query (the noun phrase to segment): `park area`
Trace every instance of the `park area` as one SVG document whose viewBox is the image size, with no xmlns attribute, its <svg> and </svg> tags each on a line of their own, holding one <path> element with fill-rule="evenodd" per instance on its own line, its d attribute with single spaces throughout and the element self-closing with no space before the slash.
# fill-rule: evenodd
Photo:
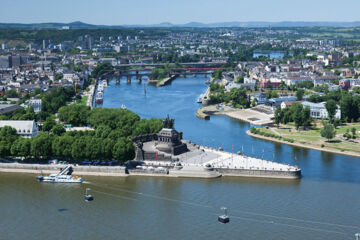
<svg viewBox="0 0 360 240">
<path fill-rule="evenodd" d="M 271 128 L 256 128 L 256 130 L 252 129 L 248 132 L 249 135 L 267 140 L 274 141 L 296 146 L 309 148 L 324 151 L 340 153 L 350 155 L 360 156 L 360 124 L 350 124 L 339 126 L 335 129 L 335 137 L 329 140 L 321 136 L 322 123 L 319 123 L 310 130 L 305 130 L 301 129 L 297 130 L 293 124 L 282 125 L 278 128 L 275 127 Z"/>
</svg>

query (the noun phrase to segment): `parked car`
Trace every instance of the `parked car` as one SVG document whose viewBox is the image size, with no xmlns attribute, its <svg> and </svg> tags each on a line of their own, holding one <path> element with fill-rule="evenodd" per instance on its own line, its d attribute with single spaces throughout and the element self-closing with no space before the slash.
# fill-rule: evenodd
<svg viewBox="0 0 360 240">
<path fill-rule="evenodd" d="M 92 163 L 92 162 L 88 160 L 85 160 L 81 162 L 80 165 L 91 165 Z"/>
</svg>

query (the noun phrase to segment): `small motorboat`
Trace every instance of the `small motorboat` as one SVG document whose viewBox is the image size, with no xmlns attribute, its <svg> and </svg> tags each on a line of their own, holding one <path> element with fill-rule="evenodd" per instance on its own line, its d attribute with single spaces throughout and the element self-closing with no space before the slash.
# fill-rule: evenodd
<svg viewBox="0 0 360 240">
<path fill-rule="evenodd" d="M 92 189 L 88 188 L 86 188 L 86 192 L 84 198 L 85 196 L 85 201 L 90 202 L 88 201 L 93 201 L 94 199 L 94 197 L 90 194 L 87 192 Z"/>
<path fill-rule="evenodd" d="M 69 165 L 64 168 L 57 174 L 51 174 L 48 176 L 43 176 L 42 173 L 37 176 L 37 180 L 40 182 L 44 182 L 61 183 L 82 183 L 83 181 L 82 177 L 72 176 L 73 168 Z"/>
<path fill-rule="evenodd" d="M 219 216 L 218 219 L 219 222 L 224 224 L 229 223 L 230 219 L 228 215 L 227 214 L 227 208 L 225 207 L 220 208 L 223 210 L 224 210 L 224 214 Z"/>
</svg>

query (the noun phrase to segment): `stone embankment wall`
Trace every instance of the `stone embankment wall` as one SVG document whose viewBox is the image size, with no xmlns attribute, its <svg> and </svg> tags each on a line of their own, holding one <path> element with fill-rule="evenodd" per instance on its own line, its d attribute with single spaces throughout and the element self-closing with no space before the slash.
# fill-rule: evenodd
<svg viewBox="0 0 360 240">
<path fill-rule="evenodd" d="M 0 163 L 0 172 L 12 172 L 35 173 L 40 173 L 41 170 L 43 174 L 58 173 L 60 169 L 65 167 L 67 165 L 49 164 L 29 164 L 7 163 Z M 73 171 L 74 169 L 73 175 L 83 175 L 104 176 L 127 176 L 126 171 L 126 167 L 120 166 L 73 166 Z"/>
<path fill-rule="evenodd" d="M 273 178 L 293 179 L 297 179 L 301 178 L 301 170 L 297 171 L 286 171 L 266 170 L 247 169 L 243 169 L 223 168 L 216 168 L 214 169 L 223 175 L 223 176 L 252 177 Z"/>
<path fill-rule="evenodd" d="M 158 140 L 158 136 L 155 132 L 154 134 L 147 134 L 133 137 L 131 140 L 134 142 L 146 142 Z"/>
</svg>

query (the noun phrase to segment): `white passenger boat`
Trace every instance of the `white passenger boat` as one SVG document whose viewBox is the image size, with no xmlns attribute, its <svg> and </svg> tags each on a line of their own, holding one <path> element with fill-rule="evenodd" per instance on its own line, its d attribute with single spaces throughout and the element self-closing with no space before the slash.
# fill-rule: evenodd
<svg viewBox="0 0 360 240">
<path fill-rule="evenodd" d="M 197 103 L 202 103 L 204 96 L 204 94 L 201 94 L 197 100 Z"/>
<path fill-rule="evenodd" d="M 61 170 L 58 174 L 51 174 L 48 176 L 43 176 L 41 173 L 38 177 L 37 175 L 37 180 L 40 182 L 44 182 L 63 183 L 82 183 L 83 181 L 83 179 L 81 177 L 73 176 L 72 175 L 73 170 L 71 166 L 67 166 Z"/>
<path fill-rule="evenodd" d="M 108 87 L 108 85 L 107 80 L 102 80 L 102 83 L 103 87 Z"/>
<path fill-rule="evenodd" d="M 102 104 L 103 102 L 103 93 L 101 92 L 97 92 L 95 99 L 95 103 L 98 104 Z"/>
</svg>

